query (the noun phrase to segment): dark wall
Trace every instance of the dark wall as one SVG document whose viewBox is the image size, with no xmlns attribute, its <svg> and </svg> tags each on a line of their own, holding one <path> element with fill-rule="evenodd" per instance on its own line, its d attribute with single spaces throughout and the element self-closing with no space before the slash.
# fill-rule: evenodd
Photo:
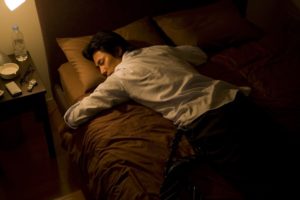
<svg viewBox="0 0 300 200">
<path fill-rule="evenodd" d="M 300 0 L 249 0 L 247 7 L 247 18 L 262 28 L 267 32 L 271 32 L 279 30 L 286 27 L 286 23 L 289 23 L 291 18 L 296 19 L 300 22 Z"/>
</svg>

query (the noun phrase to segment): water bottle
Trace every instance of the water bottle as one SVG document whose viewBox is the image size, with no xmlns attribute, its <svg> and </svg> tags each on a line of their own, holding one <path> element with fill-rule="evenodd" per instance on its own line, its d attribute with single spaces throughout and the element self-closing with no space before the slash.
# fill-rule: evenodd
<svg viewBox="0 0 300 200">
<path fill-rule="evenodd" d="M 16 25 L 15 24 L 12 28 L 12 34 L 13 44 L 14 54 L 17 61 L 25 61 L 28 57 L 27 50 L 25 45 L 23 33 L 20 31 L 18 26 Z"/>
</svg>

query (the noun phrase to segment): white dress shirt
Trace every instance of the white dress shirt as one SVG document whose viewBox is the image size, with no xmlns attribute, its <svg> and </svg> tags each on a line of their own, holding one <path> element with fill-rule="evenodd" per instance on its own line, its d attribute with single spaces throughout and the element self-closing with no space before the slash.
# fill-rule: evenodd
<svg viewBox="0 0 300 200">
<path fill-rule="evenodd" d="M 234 100 L 236 94 L 239 89 L 238 87 L 220 80 L 216 80 L 200 74 L 192 67 L 205 63 L 208 56 L 198 47 L 190 46 L 183 46 L 173 47 L 163 46 L 153 46 L 124 53 L 121 63 L 116 67 L 114 72 L 89 95 L 73 105 L 68 109 L 64 116 L 65 122 L 72 128 L 76 128 L 81 124 L 89 120 L 101 111 L 131 99 L 160 113 L 166 118 L 173 121 L 176 126 L 186 126 L 201 115 L 209 110 L 215 109 Z"/>
</svg>

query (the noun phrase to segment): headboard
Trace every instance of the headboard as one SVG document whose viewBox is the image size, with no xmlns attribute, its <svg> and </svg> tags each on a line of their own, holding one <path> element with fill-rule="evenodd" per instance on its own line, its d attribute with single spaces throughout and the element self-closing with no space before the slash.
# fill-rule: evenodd
<svg viewBox="0 0 300 200">
<path fill-rule="evenodd" d="M 185 0 L 181 1 L 167 0 L 128 0 L 124 1 L 118 0 L 35 0 L 36 5 L 41 27 L 46 50 L 47 60 L 48 63 L 52 90 L 55 84 L 59 83 L 58 68 L 66 59 L 63 53 L 59 48 L 56 42 L 56 38 L 61 37 L 70 37 L 95 34 L 94 33 L 101 29 L 113 30 L 114 29 L 127 24 L 137 19 L 147 16 L 154 16 L 168 11 L 172 11 L 195 6 L 197 5 L 210 3 L 217 0 Z M 246 0 L 234 0 L 243 15 L 245 12 L 247 2 Z"/>
</svg>

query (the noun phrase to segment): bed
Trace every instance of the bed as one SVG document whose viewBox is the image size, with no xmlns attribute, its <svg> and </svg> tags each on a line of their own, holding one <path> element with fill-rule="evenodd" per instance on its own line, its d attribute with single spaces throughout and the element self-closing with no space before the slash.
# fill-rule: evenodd
<svg viewBox="0 0 300 200">
<path fill-rule="evenodd" d="M 60 110 L 62 116 L 68 107 L 88 94 L 104 80 L 91 61 L 84 59 L 81 54 L 82 49 L 99 29 L 114 30 L 139 48 L 154 45 L 197 45 L 210 56 L 206 64 L 196 67 L 199 72 L 212 78 L 224 80 L 239 86 L 247 86 L 251 88 L 250 99 L 266 112 L 278 130 L 278 134 L 269 134 L 264 144 L 268 149 L 268 142 L 275 138 L 281 141 L 280 146 L 274 153 L 278 155 L 277 165 L 284 167 L 272 174 L 271 182 L 276 178 L 276 185 L 260 185 L 260 179 L 256 183 L 231 181 L 231 176 L 235 180 L 243 180 L 243 176 L 236 178 L 234 172 L 225 175 L 204 163 L 191 170 L 200 182 L 202 199 L 259 199 L 273 199 L 292 195 L 294 187 L 289 184 L 297 171 L 296 163 L 297 148 L 299 144 L 300 118 L 299 44 L 299 14 L 292 4 L 287 5 L 289 12 L 283 29 L 277 32 L 267 33 L 245 18 L 247 1 L 215 0 L 194 0 L 182 1 L 160 0 L 134 0 L 122 1 L 112 0 L 108 1 L 100 0 L 77 1 L 63 0 L 35 0 L 45 43 L 53 96 Z M 176 129 L 173 123 L 152 110 L 131 101 L 104 111 L 76 130 L 68 129 L 63 123 L 59 129 L 61 142 L 73 162 L 79 167 L 84 187 L 83 190 L 87 199 L 95 200 L 104 199 L 159 199 L 161 185 L 164 180 L 164 172 L 166 161 L 170 154 L 170 148 Z M 194 154 L 193 150 L 184 137 L 179 145 L 178 158 L 184 158 Z M 263 139 L 258 136 L 257 140 Z"/>
</svg>

